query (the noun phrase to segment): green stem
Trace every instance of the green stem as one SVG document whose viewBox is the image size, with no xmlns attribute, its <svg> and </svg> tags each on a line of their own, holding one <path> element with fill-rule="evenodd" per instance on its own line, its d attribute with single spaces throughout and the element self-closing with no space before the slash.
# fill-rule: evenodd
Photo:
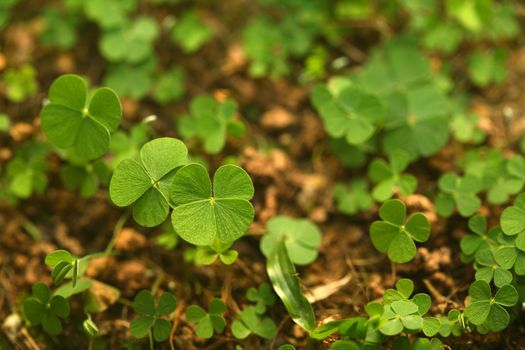
<svg viewBox="0 0 525 350">
<path fill-rule="evenodd" d="M 154 344 L 153 340 L 152 333 L 151 331 L 148 332 L 149 344 L 150 350 L 154 350 Z"/>
<path fill-rule="evenodd" d="M 111 253 L 113 249 L 119 234 L 128 218 L 129 214 L 129 212 L 125 212 L 119 219 L 116 224 L 114 228 L 112 237 L 105 250 L 103 255 L 108 257 Z"/>
<path fill-rule="evenodd" d="M 42 239 L 42 234 L 39 228 L 34 225 L 30 220 L 24 217 L 22 225 L 23 227 L 32 238 L 36 241 L 41 241 Z"/>
</svg>

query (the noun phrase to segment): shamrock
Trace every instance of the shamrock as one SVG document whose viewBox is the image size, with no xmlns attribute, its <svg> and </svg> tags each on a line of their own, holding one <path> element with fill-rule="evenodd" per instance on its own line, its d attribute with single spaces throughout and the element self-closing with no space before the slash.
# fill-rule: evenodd
<svg viewBox="0 0 525 350">
<path fill-rule="evenodd" d="M 468 223 L 468 227 L 474 234 L 465 235 L 460 242 L 460 247 L 463 254 L 468 258 L 473 257 L 477 252 L 488 249 L 490 247 L 489 242 L 494 241 L 501 230 L 498 228 L 494 228 L 487 232 L 487 222 L 486 218 L 480 215 L 476 215 L 469 218 Z"/>
<path fill-rule="evenodd" d="M 265 314 L 267 306 L 272 306 L 275 302 L 275 295 L 270 285 L 266 283 L 262 283 L 258 289 L 251 287 L 247 290 L 246 296 L 248 300 L 255 303 L 256 312 L 259 314 Z"/>
<path fill-rule="evenodd" d="M 332 193 L 336 203 L 338 210 L 344 214 L 352 215 L 357 213 L 362 210 L 370 209 L 374 202 L 372 197 L 369 192 L 369 187 L 367 182 L 363 179 L 356 179 L 351 182 L 349 186 L 341 183 L 335 184 L 332 190 Z"/>
<path fill-rule="evenodd" d="M 69 316 L 70 310 L 69 305 L 66 299 L 59 295 L 52 296 L 48 286 L 40 282 L 33 285 L 32 290 L 33 295 L 24 300 L 23 305 L 23 311 L 26 318 L 32 325 L 37 325 L 41 324 L 45 332 L 51 335 L 57 335 L 61 333 L 62 329 L 62 324 L 59 318 L 65 319 Z"/>
<path fill-rule="evenodd" d="M 512 236 L 516 236 L 515 242 L 515 246 L 520 250 L 525 251 L 525 193 L 518 196 L 514 202 L 514 205 L 505 209 L 502 214 L 500 220 L 501 227 L 503 231 L 506 235 Z"/>
<path fill-rule="evenodd" d="M 132 335 L 137 338 L 143 338 L 149 334 L 152 329 L 154 339 L 158 342 L 166 340 L 169 336 L 171 328 L 170 322 L 161 317 L 168 315 L 174 311 L 176 306 L 176 299 L 170 292 L 164 292 L 160 297 L 157 304 L 155 303 L 155 299 L 150 291 L 142 290 L 135 296 L 132 306 L 134 311 L 143 315 L 133 320 L 130 325 L 130 330 Z"/>
<path fill-rule="evenodd" d="M 452 173 L 446 173 L 440 177 L 438 184 L 440 190 L 441 190 L 436 199 L 436 208 L 438 213 L 442 216 L 447 217 L 451 215 L 456 207 L 461 215 L 465 217 L 472 215 L 481 205 L 481 200 L 476 195 L 481 189 L 481 184 L 479 179 L 475 176 L 468 174 L 462 177 Z"/>
<path fill-rule="evenodd" d="M 202 338 L 208 339 L 212 337 L 214 333 L 220 334 L 224 329 L 226 324 L 225 319 L 220 315 L 226 311 L 226 304 L 221 299 L 213 298 L 208 305 L 208 312 L 207 312 L 199 306 L 195 305 L 191 305 L 186 312 L 186 318 L 189 322 L 196 323 L 195 333 Z"/>
<path fill-rule="evenodd" d="M 252 333 L 265 339 L 270 339 L 275 336 L 277 329 L 272 319 L 268 317 L 263 317 L 258 314 L 255 306 L 249 306 L 244 309 L 233 322 L 231 328 L 234 337 L 240 339 L 244 339 Z"/>
</svg>

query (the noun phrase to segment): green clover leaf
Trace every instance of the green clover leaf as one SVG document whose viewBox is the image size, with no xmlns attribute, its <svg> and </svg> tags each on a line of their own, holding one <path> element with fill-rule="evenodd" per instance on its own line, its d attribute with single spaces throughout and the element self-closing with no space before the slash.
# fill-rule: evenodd
<svg viewBox="0 0 525 350">
<path fill-rule="evenodd" d="M 170 189 L 176 169 L 187 162 L 187 148 L 180 140 L 172 138 L 158 138 L 147 143 L 142 146 L 138 160 L 126 159 L 120 162 L 115 170 L 110 182 L 109 191 L 111 199 L 116 205 L 121 207 L 133 205 L 133 217 L 137 223 L 147 227 L 151 227 L 161 224 L 168 216 L 170 205 Z"/>
<path fill-rule="evenodd" d="M 501 230 L 497 226 L 487 232 L 487 222 L 486 218 L 480 215 L 475 215 L 468 219 L 468 227 L 475 235 L 468 234 L 463 237 L 460 242 L 460 247 L 466 261 L 471 261 L 477 253 L 489 249 L 492 243 L 494 243 L 498 235 Z"/>
<path fill-rule="evenodd" d="M 174 41 L 179 44 L 185 53 L 192 53 L 198 50 L 203 45 L 210 40 L 213 34 L 212 30 L 208 26 L 207 24 L 202 21 L 199 15 L 196 11 L 190 10 L 184 13 L 174 27 L 171 34 Z"/>
<path fill-rule="evenodd" d="M 321 242 L 321 235 L 320 231 L 315 224 L 308 220 L 304 219 L 296 219 L 284 216 L 277 216 L 269 220 L 267 224 L 268 233 L 261 238 L 260 246 L 261 250 L 266 257 L 270 256 L 283 236 L 286 248 L 291 261 L 297 265 L 306 265 L 311 263 L 317 258 L 319 246 Z"/>
<path fill-rule="evenodd" d="M 211 245 L 217 240 L 223 243 L 229 243 L 235 241 L 243 235 L 253 221 L 254 213 L 253 207 L 249 201 L 253 196 L 254 191 L 253 184 L 248 174 L 240 167 L 233 165 L 223 165 L 215 173 L 212 186 L 207 170 L 200 164 L 191 164 L 185 166 L 175 174 L 171 191 L 171 198 L 175 206 L 171 217 L 173 226 L 178 235 L 186 241 L 195 245 Z"/>
<path fill-rule="evenodd" d="M 195 331 L 198 336 L 205 339 L 208 339 L 212 337 L 214 333 L 218 334 L 222 333 L 225 327 L 226 323 L 225 319 L 220 315 L 226 311 L 226 304 L 221 299 L 213 298 L 208 305 L 208 312 L 207 312 L 199 306 L 195 305 L 191 305 L 186 312 L 186 319 L 192 323 L 196 323 Z"/>
<path fill-rule="evenodd" d="M 252 333 L 265 339 L 270 339 L 274 337 L 277 331 L 275 324 L 271 318 L 267 317 L 263 317 L 256 313 L 256 307 L 250 306 L 244 309 L 233 322 L 231 326 L 231 329 L 234 336 L 239 339 L 244 339 Z"/>
<path fill-rule="evenodd" d="M 374 202 L 372 197 L 369 192 L 369 187 L 367 182 L 363 179 L 356 179 L 351 182 L 349 186 L 341 183 L 336 183 L 332 189 L 332 193 L 336 203 L 338 210 L 344 214 L 353 215 L 357 213 L 371 208 Z"/>
<path fill-rule="evenodd" d="M 438 195 L 436 199 L 436 208 L 439 215 L 446 217 L 452 215 L 456 206 L 461 216 L 466 217 L 470 216 L 476 212 L 481 205 L 481 201 L 476 194 L 481 190 L 481 184 L 479 179 L 475 176 L 468 174 L 462 177 L 452 173 L 446 173 L 440 177 L 438 184 L 441 192 Z"/>
<path fill-rule="evenodd" d="M 138 339 L 146 337 L 151 331 L 156 342 L 162 342 L 168 338 L 171 328 L 170 322 L 161 317 L 168 315 L 174 311 L 176 307 L 176 299 L 171 293 L 165 292 L 161 295 L 157 303 L 150 291 L 142 290 L 135 297 L 132 306 L 134 311 L 143 315 L 136 318 L 131 322 L 130 327 L 131 334 Z"/>
<path fill-rule="evenodd" d="M 110 141 L 110 133 L 116 130 L 120 123 L 122 111 L 119 99 L 115 92 L 108 88 L 100 88 L 96 90 L 90 100 L 88 100 L 87 84 L 81 77 L 74 75 L 63 75 L 54 81 L 49 90 L 49 103 L 44 106 L 41 113 L 42 128 L 50 142 L 55 146 L 61 148 L 72 148 L 79 157 L 89 160 L 100 157 L 108 149 Z"/>
<path fill-rule="evenodd" d="M 475 276 L 476 280 L 482 280 L 489 283 L 494 279 L 494 284 L 498 287 L 502 287 L 508 284 L 512 281 L 513 277 L 512 273 L 507 269 L 502 267 L 498 264 L 496 259 L 491 249 L 484 248 L 478 251 L 475 258 L 476 265 L 475 263 L 476 272 Z M 499 258 L 501 259 L 501 255 Z"/>
<path fill-rule="evenodd" d="M 525 251 L 517 246 L 517 236 L 508 236 L 504 234 L 500 234 L 497 238 L 497 245 L 494 250 L 494 258 L 497 264 L 502 268 L 508 270 L 514 268 L 515 273 L 520 276 L 525 275 Z"/>
<path fill-rule="evenodd" d="M 467 306 L 464 313 L 466 318 L 475 325 L 487 327 L 491 331 L 497 332 L 506 328 L 510 320 L 510 317 L 505 307 L 513 307 L 518 301 L 518 294 L 515 288 L 510 285 L 506 285 L 500 288 L 493 298 L 489 284 L 484 281 L 476 281 L 469 287 L 469 294 L 471 301 Z"/>
<path fill-rule="evenodd" d="M 256 312 L 261 315 L 265 313 L 268 306 L 272 306 L 275 302 L 275 295 L 270 285 L 266 283 L 262 283 L 258 289 L 251 287 L 248 290 L 246 294 L 247 299 L 255 304 Z"/>
<path fill-rule="evenodd" d="M 397 263 L 404 263 L 409 261 L 415 257 L 416 253 L 416 247 L 414 241 L 421 242 L 425 242 L 430 237 L 430 224 L 427 218 L 421 213 L 416 213 L 410 216 L 405 224 L 406 208 L 404 203 L 396 199 L 385 201 L 385 203 L 380 207 L 379 215 L 382 221 L 375 221 L 370 228 L 370 234 L 373 245 L 381 252 L 387 253 L 390 260 Z"/>
<path fill-rule="evenodd" d="M 512 236 L 516 236 L 515 244 L 518 249 L 525 251 L 525 193 L 518 196 L 514 202 L 514 205 L 505 209 L 502 214 L 500 220 L 501 227 L 503 231 L 506 235 Z"/>
<path fill-rule="evenodd" d="M 62 331 L 62 324 L 60 320 L 68 317 L 70 312 L 69 304 L 65 298 L 59 295 L 52 296 L 48 286 L 42 283 L 35 283 L 32 288 L 32 295 L 24 300 L 23 305 L 23 311 L 26 318 L 32 325 L 42 325 L 44 331 L 50 335 L 59 335 Z"/>
<path fill-rule="evenodd" d="M 381 159 L 374 159 L 369 166 L 368 174 L 371 180 L 377 184 L 374 188 L 372 194 L 375 200 L 382 202 L 392 197 L 394 193 L 399 192 L 403 197 L 412 194 L 416 190 L 417 184 L 417 179 L 412 175 L 403 173 L 409 164 L 410 159 L 408 154 L 406 152 L 399 150 L 393 150 L 389 156 L 389 163 L 388 163 Z"/>
</svg>

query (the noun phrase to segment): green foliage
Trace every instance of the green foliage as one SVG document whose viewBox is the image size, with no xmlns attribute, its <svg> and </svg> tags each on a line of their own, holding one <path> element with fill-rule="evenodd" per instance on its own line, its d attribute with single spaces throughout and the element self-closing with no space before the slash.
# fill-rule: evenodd
<svg viewBox="0 0 525 350">
<path fill-rule="evenodd" d="M 274 305 L 275 301 L 275 295 L 270 285 L 266 283 L 262 283 L 258 289 L 251 287 L 247 290 L 246 296 L 249 301 L 255 303 L 256 312 L 261 315 L 266 313 L 267 307 Z"/>
<path fill-rule="evenodd" d="M 416 338 L 411 342 L 409 338 L 405 336 L 397 338 L 393 345 L 392 349 L 395 350 L 443 350 L 445 349 L 441 341 L 437 338 L 430 339 L 422 338 Z"/>
<path fill-rule="evenodd" d="M 64 250 L 57 250 L 48 254 L 45 259 L 45 264 L 52 267 L 51 277 L 54 283 L 57 284 L 63 280 L 70 271 L 73 278 L 73 287 L 76 282 L 78 277 L 78 271 L 79 267 L 78 260 L 71 255 L 68 251 Z"/>
<path fill-rule="evenodd" d="M 174 175 L 170 197 L 175 207 L 171 218 L 174 229 L 181 238 L 195 245 L 211 245 L 215 242 L 230 243 L 241 237 L 245 232 L 253 220 L 254 214 L 254 209 L 249 201 L 253 196 L 254 191 L 253 184 L 248 174 L 240 167 L 233 165 L 223 165 L 216 172 L 213 179 L 213 187 L 207 171 L 201 164 L 191 164 L 185 166 Z"/>
<path fill-rule="evenodd" d="M 274 322 L 271 318 L 262 316 L 257 313 L 255 306 L 248 306 L 241 312 L 233 322 L 231 326 L 231 330 L 234 337 L 238 339 L 246 339 L 250 334 L 254 334 L 265 339 L 271 339 L 276 335 L 277 329 Z"/>
<path fill-rule="evenodd" d="M 184 115 L 179 120 L 178 127 L 180 132 L 185 139 L 196 138 L 203 142 L 204 150 L 208 153 L 215 154 L 221 151 L 225 145 L 227 135 L 230 134 L 238 137 L 243 135 L 244 127 L 240 121 L 233 119 L 237 112 L 237 105 L 233 100 L 229 99 L 223 102 L 216 101 L 212 96 L 205 95 L 193 99 L 190 106 L 190 115 Z M 234 131 L 239 128 L 239 132 Z"/>
<path fill-rule="evenodd" d="M 128 133 L 120 130 L 115 132 L 112 136 L 110 146 L 110 150 L 113 155 L 111 162 L 111 167 L 114 168 L 123 160 L 129 158 L 135 159 L 139 157 L 141 147 L 150 139 L 149 129 L 144 120 L 142 123 L 133 126 Z"/>
<path fill-rule="evenodd" d="M 470 78 L 475 85 L 482 87 L 486 86 L 492 83 L 499 84 L 503 82 L 507 77 L 507 70 L 506 65 L 508 56 L 508 52 L 501 47 L 490 52 L 473 52 L 468 58 L 468 69 Z"/>
<path fill-rule="evenodd" d="M 187 162 L 187 148 L 180 140 L 172 138 L 159 138 L 142 145 L 138 159 L 125 159 L 119 163 L 112 176 L 109 189 L 110 197 L 116 205 L 121 207 L 133 205 L 133 218 L 140 224 L 147 227 L 152 227 L 160 224 L 167 218 L 171 204 L 170 193 L 176 170 Z"/>
<path fill-rule="evenodd" d="M 68 317 L 70 313 L 69 305 L 67 301 L 64 297 L 57 295 L 52 296 L 48 286 L 42 283 L 35 283 L 32 288 L 32 295 L 23 301 L 23 310 L 25 318 L 34 326 L 38 325 L 42 325 L 44 331 L 50 335 L 59 335 L 62 331 L 62 323 L 60 319 L 64 319 Z"/>
<path fill-rule="evenodd" d="M 28 142 L 21 147 L 16 153 L 14 158 L 7 164 L 5 177 L 9 194 L 14 195 L 15 197 L 24 199 L 30 197 L 33 192 L 39 193 L 43 193 L 47 185 L 48 181 L 46 173 L 48 168 L 46 159 L 50 148 L 45 144 L 33 142 Z"/>
<path fill-rule="evenodd" d="M 487 282 L 483 281 L 475 281 L 469 288 L 469 294 L 471 301 L 465 309 L 465 317 L 472 323 L 488 331 L 498 332 L 506 328 L 510 321 L 510 317 L 505 307 L 514 306 L 518 300 L 518 295 L 516 289 L 510 285 L 506 285 L 497 290 L 493 298 L 491 290 Z"/>
<path fill-rule="evenodd" d="M 376 200 L 381 202 L 391 198 L 393 194 L 398 193 L 403 196 L 409 195 L 415 192 L 417 185 L 417 178 L 409 174 L 403 174 L 409 163 L 409 157 L 407 153 L 403 151 L 397 150 L 390 152 L 389 158 L 389 163 L 388 163 L 381 159 L 374 159 L 370 164 L 368 171 L 368 175 L 373 182 L 377 183 L 373 190 L 372 195 Z"/>
<path fill-rule="evenodd" d="M 11 122 L 10 123 L 10 119 L 8 115 L 4 113 L 0 113 L 0 132 L 5 132 L 9 130 Z"/>
<path fill-rule="evenodd" d="M 120 96 L 133 98 L 134 99 L 140 99 L 148 95 L 153 86 L 154 82 L 155 69 L 157 63 L 154 57 L 153 57 L 145 61 L 135 64 L 121 63 L 109 66 L 109 70 L 104 79 L 104 84 L 105 84 L 115 90 Z"/>
<path fill-rule="evenodd" d="M 174 42 L 176 42 L 186 54 L 192 53 L 198 50 L 213 37 L 213 33 L 210 27 L 202 21 L 199 14 L 196 11 L 190 10 L 184 13 L 172 29 L 171 36 Z"/>
<path fill-rule="evenodd" d="M 190 323 L 196 323 L 195 332 L 199 337 L 207 339 L 211 338 L 214 333 L 218 334 L 222 333 L 225 327 L 226 323 L 225 319 L 220 315 L 226 311 L 226 304 L 220 299 L 214 298 L 210 300 L 208 307 L 208 312 L 207 312 L 199 306 L 195 305 L 191 305 L 186 312 L 186 318 Z"/>
<path fill-rule="evenodd" d="M 89 0 L 79 2 L 79 6 L 83 8 L 87 18 L 92 20 L 98 24 L 104 30 L 122 26 L 126 24 L 129 13 L 135 9 L 137 2 L 136 0 Z"/>
<path fill-rule="evenodd" d="M 126 62 L 132 64 L 141 62 L 153 54 L 153 43 L 159 33 L 156 21 L 150 17 L 142 16 L 123 26 L 110 31 L 105 32 L 98 44 L 103 56 L 111 62 Z"/>
<path fill-rule="evenodd" d="M 233 242 L 225 243 L 216 242 L 210 246 L 198 246 L 196 249 L 195 256 L 194 260 L 197 265 L 209 265 L 215 262 L 219 258 L 222 263 L 226 265 L 231 265 L 236 261 L 238 256 L 238 252 L 230 248 Z"/>
<path fill-rule="evenodd" d="M 70 190 L 78 190 L 81 196 L 85 198 L 88 198 L 94 195 L 98 188 L 100 183 L 105 184 L 109 183 L 109 179 L 111 175 L 110 169 L 107 166 L 102 160 L 96 160 L 95 162 L 89 163 L 80 162 L 76 164 L 73 162 L 62 167 L 60 171 L 60 177 L 65 187 Z"/>
<path fill-rule="evenodd" d="M 98 88 L 88 100 L 87 84 L 81 77 L 74 75 L 63 75 L 54 81 L 49 90 L 49 101 L 42 110 L 41 114 L 42 128 L 48 139 L 55 146 L 61 148 L 70 148 L 80 157 L 88 160 L 98 158 L 108 150 L 110 141 L 110 132 L 115 131 L 120 123 L 122 110 L 119 99 L 115 92 L 108 88 Z"/>
<path fill-rule="evenodd" d="M 296 350 L 294 346 L 287 344 L 279 346 L 280 347 L 276 349 L 278 350 Z"/>
<path fill-rule="evenodd" d="M 332 193 L 336 203 L 337 209 L 344 214 L 351 215 L 357 214 L 360 211 L 365 211 L 371 208 L 374 202 L 372 197 L 369 192 L 369 187 L 367 182 L 363 179 L 358 178 L 351 181 L 350 186 L 340 183 L 336 183 L 332 189 Z"/>
<path fill-rule="evenodd" d="M 266 267 L 267 272 L 273 287 L 275 291 L 285 306 L 290 316 L 297 324 L 310 333 L 315 329 L 315 317 L 312 306 L 302 292 L 300 286 L 295 267 L 290 257 L 286 244 L 286 236 L 281 236 L 278 240 L 267 258 Z M 255 314 L 258 308 L 253 307 Z"/>
<path fill-rule="evenodd" d="M 44 45 L 66 50 L 72 48 L 75 44 L 77 40 L 76 26 L 78 25 L 78 18 L 70 13 L 64 13 L 52 7 L 47 7 L 42 14 L 43 18 L 43 24 L 44 28 L 40 35 L 40 40 Z"/>
<path fill-rule="evenodd" d="M 430 224 L 427 218 L 421 213 L 412 214 L 405 222 L 406 212 L 406 207 L 404 203 L 397 199 L 393 199 L 385 202 L 381 207 L 379 211 L 379 215 L 382 221 L 375 221 L 370 228 L 370 234 L 373 245 L 381 252 L 387 253 L 390 260 L 396 263 L 404 263 L 413 259 L 416 254 L 416 247 L 414 241 L 421 242 L 425 242 L 430 236 Z"/>
<path fill-rule="evenodd" d="M 38 83 L 36 77 L 36 71 L 34 67 L 26 63 L 17 69 L 11 68 L 5 71 L 2 80 L 6 87 L 6 95 L 9 100 L 16 103 L 21 102 L 36 94 L 38 87 Z"/>
<path fill-rule="evenodd" d="M 321 242 L 321 232 L 314 223 L 306 219 L 296 219 L 284 216 L 276 216 L 269 220 L 267 224 L 268 233 L 261 239 L 260 246 L 262 252 L 267 258 L 274 253 L 274 252 L 283 240 L 291 262 L 297 265 L 306 265 L 311 263 L 317 258 L 319 246 Z"/>
<path fill-rule="evenodd" d="M 161 73 L 156 81 L 156 85 L 153 89 L 153 97 L 156 102 L 160 104 L 166 104 L 170 102 L 179 100 L 183 96 L 185 92 L 184 80 L 185 76 L 184 71 L 180 68 L 174 67 L 164 72 Z"/>
<path fill-rule="evenodd" d="M 143 315 L 136 318 L 131 322 L 130 327 L 131 334 L 137 338 L 143 338 L 152 333 L 153 337 L 158 343 L 168 339 L 171 328 L 170 322 L 163 318 L 173 312 L 176 307 L 176 299 L 170 292 L 164 292 L 156 303 L 152 293 L 146 290 L 142 290 L 135 296 L 132 307 L 134 311 Z"/>
<path fill-rule="evenodd" d="M 511 236 L 515 236 L 515 243 L 517 248 L 525 252 L 525 194 L 520 194 L 516 199 L 513 206 L 507 208 L 503 211 L 500 221 L 503 232 L 507 235 Z"/>
<path fill-rule="evenodd" d="M 436 198 L 436 209 L 439 215 L 446 217 L 451 216 L 456 207 L 458 211 L 464 218 L 473 214 L 474 214 L 481 205 L 481 201 L 476 194 L 481 190 L 481 185 L 480 181 L 476 176 L 468 174 L 462 177 L 452 173 L 446 173 L 440 177 L 438 184 L 440 192 Z"/>
</svg>

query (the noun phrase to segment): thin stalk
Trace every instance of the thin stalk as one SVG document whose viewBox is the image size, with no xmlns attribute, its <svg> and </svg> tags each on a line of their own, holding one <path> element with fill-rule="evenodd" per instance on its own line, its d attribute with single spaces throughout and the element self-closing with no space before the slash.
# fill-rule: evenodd
<svg viewBox="0 0 525 350">
<path fill-rule="evenodd" d="M 119 234 L 123 227 L 129 216 L 129 212 L 126 211 L 119 219 L 116 224 L 114 228 L 112 237 L 105 250 L 104 251 L 104 256 L 109 256 L 111 253 L 113 249 Z"/>
<path fill-rule="evenodd" d="M 149 346 L 150 350 L 154 350 L 154 345 L 152 333 L 150 330 L 148 333 L 149 342 Z"/>
</svg>

